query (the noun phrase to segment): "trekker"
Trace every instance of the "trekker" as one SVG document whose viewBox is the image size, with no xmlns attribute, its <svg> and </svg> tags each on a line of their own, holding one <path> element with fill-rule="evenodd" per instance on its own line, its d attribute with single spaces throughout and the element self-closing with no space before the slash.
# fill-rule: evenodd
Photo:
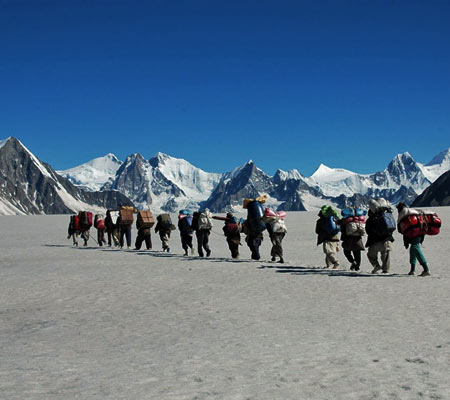
<svg viewBox="0 0 450 400">
<path fill-rule="evenodd" d="M 136 222 L 136 227 L 138 231 L 135 244 L 135 250 L 140 250 L 143 242 L 145 242 L 147 251 L 152 249 L 151 234 L 151 228 L 142 226 L 138 218 Z"/>
<path fill-rule="evenodd" d="M 120 248 L 124 248 L 124 237 L 126 238 L 127 248 L 130 249 L 132 240 L 131 229 L 133 222 L 133 212 L 136 210 L 132 207 L 126 206 L 121 206 L 119 209 L 119 216 L 117 220 L 117 224 L 120 230 L 119 235 L 119 242 Z"/>
<path fill-rule="evenodd" d="M 193 236 L 194 230 L 192 226 L 192 219 L 193 219 L 192 215 L 182 212 L 185 210 L 181 210 L 178 219 L 178 228 L 180 232 L 181 243 L 184 251 L 184 256 L 188 256 L 188 248 L 191 252 L 191 256 L 194 252 L 193 245 Z"/>
<path fill-rule="evenodd" d="M 211 251 L 209 245 L 209 237 L 211 232 L 212 226 L 211 215 L 210 210 L 206 209 L 203 211 L 193 213 L 192 227 L 194 230 L 196 235 L 198 247 L 198 253 L 199 257 L 204 257 L 204 254 L 203 249 L 206 253 L 206 257 L 210 257 Z"/>
<path fill-rule="evenodd" d="M 424 240 L 424 235 L 421 234 L 413 238 L 409 238 L 403 233 L 403 239 L 404 245 L 406 249 L 410 248 L 410 271 L 408 275 L 415 275 L 415 267 L 418 260 L 424 271 L 419 275 L 422 277 L 431 276 L 429 269 L 426 259 L 422 251 L 421 245 Z M 407 215 L 409 210 L 405 203 L 401 202 L 397 205 L 398 215 L 398 219 L 397 221 L 399 224 L 403 217 Z M 399 226 L 398 228 L 399 232 L 401 231 Z"/>
<path fill-rule="evenodd" d="M 74 246 L 78 246 L 78 239 L 80 232 L 80 225 L 79 216 L 77 215 L 71 215 L 70 220 L 68 228 L 68 237 L 66 238 L 70 239 L 72 237 Z"/>
<path fill-rule="evenodd" d="M 282 241 L 286 233 L 286 230 L 282 231 L 274 232 L 272 223 L 266 223 L 266 228 L 269 234 L 270 239 L 272 244 L 271 253 L 271 261 L 274 262 L 276 261 L 276 257 L 280 257 L 278 263 L 284 263 L 282 243 Z"/>
<path fill-rule="evenodd" d="M 81 237 L 84 241 L 83 246 L 87 248 L 87 244 L 90 237 L 90 227 L 91 227 L 93 223 L 92 218 L 92 212 L 84 211 L 79 211 L 78 215 L 80 223 L 80 227 Z"/>
<path fill-rule="evenodd" d="M 263 239 L 263 232 L 256 232 L 251 229 L 251 224 L 247 220 L 242 224 L 242 229 L 246 236 L 245 240 L 248 246 L 251 251 L 251 260 L 259 260 L 260 256 L 259 247 L 261 246 Z"/>
<path fill-rule="evenodd" d="M 388 273 L 390 269 L 390 254 L 392 250 L 392 243 L 394 240 L 392 233 L 386 232 L 380 234 L 377 230 L 375 222 L 377 217 L 378 219 L 380 213 L 376 213 L 369 209 L 368 214 L 368 218 L 366 222 L 366 227 L 367 239 L 365 247 L 368 248 L 367 256 L 373 269 L 370 273 L 375 274 L 382 269 L 382 273 Z M 378 252 L 380 255 L 381 265 L 378 259 Z"/>
<path fill-rule="evenodd" d="M 105 224 L 105 220 L 102 214 L 96 214 L 94 220 L 94 226 L 97 230 L 97 242 L 100 247 L 102 247 L 104 243 L 105 244 L 106 244 L 105 235 L 105 231 L 106 229 Z"/>
<path fill-rule="evenodd" d="M 351 232 L 354 234 L 349 234 L 347 229 L 350 223 L 345 221 L 349 218 L 343 218 L 338 222 L 341 226 L 341 237 L 343 252 L 346 258 L 350 263 L 350 271 L 359 271 L 361 263 L 361 252 L 365 250 L 365 248 L 362 239 L 362 232 Z M 351 211 L 355 215 L 356 209 L 352 208 L 345 209 Z"/>
<path fill-rule="evenodd" d="M 160 238 L 162 243 L 162 247 L 163 251 L 170 252 L 169 242 L 171 231 L 175 229 L 173 225 L 169 214 L 166 213 L 158 215 L 157 219 L 157 223 L 155 229 L 155 233 L 159 233 Z"/>
<path fill-rule="evenodd" d="M 119 216 L 117 220 L 117 224 L 119 227 L 119 244 L 120 248 L 123 248 L 126 240 L 128 250 L 131 246 L 132 235 L 131 237 L 131 224 L 126 223 L 122 222 L 122 218 L 119 214 Z"/>
<path fill-rule="evenodd" d="M 116 224 L 115 224 L 111 215 L 111 210 L 107 210 L 106 215 L 105 221 L 105 225 L 108 241 L 108 246 L 111 247 L 113 242 L 115 247 L 119 244 L 118 235 L 118 230 Z"/>
<path fill-rule="evenodd" d="M 330 208 L 324 205 L 318 214 L 319 218 L 316 223 L 316 227 L 315 231 L 318 236 L 317 241 L 317 245 L 323 244 L 323 250 L 325 254 L 325 258 L 326 268 L 331 268 L 336 269 L 340 267 L 339 262 L 337 258 L 337 253 L 339 250 L 339 239 L 338 234 L 339 230 L 335 227 L 328 227 L 327 219 L 333 217 L 333 215 L 327 215 L 323 214 Z M 336 216 L 335 223 L 336 223 L 337 218 Z"/>
<path fill-rule="evenodd" d="M 237 218 L 233 216 L 232 212 L 228 212 L 226 215 L 223 231 L 225 236 L 233 259 L 238 259 L 239 257 L 240 235 L 240 230 Z"/>
</svg>

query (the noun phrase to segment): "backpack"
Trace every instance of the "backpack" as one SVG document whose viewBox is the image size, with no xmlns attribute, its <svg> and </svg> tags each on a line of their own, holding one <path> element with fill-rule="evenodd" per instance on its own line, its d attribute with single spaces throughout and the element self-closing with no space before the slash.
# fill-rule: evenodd
<svg viewBox="0 0 450 400">
<path fill-rule="evenodd" d="M 409 213 L 401 219 L 399 223 L 399 227 L 400 233 L 404 234 L 407 238 L 411 239 L 423 235 L 436 235 L 440 233 L 441 224 L 441 220 L 435 212 L 429 211 L 417 210 L 413 209 L 409 209 Z"/>
<path fill-rule="evenodd" d="M 152 228 L 155 223 L 155 220 L 150 210 L 142 210 L 138 212 L 137 219 L 138 224 L 140 228 Z"/>
<path fill-rule="evenodd" d="M 341 210 L 342 218 L 344 219 L 349 217 L 353 217 L 355 214 L 355 210 L 352 208 L 345 208 Z"/>
<path fill-rule="evenodd" d="M 83 229 L 89 229 L 93 224 L 93 216 L 92 212 L 86 211 L 80 211 L 78 215 L 79 216 L 80 226 Z"/>
<path fill-rule="evenodd" d="M 275 233 L 286 233 L 287 231 L 287 229 L 285 223 L 285 219 L 280 217 L 275 217 L 269 224 L 274 234 Z"/>
<path fill-rule="evenodd" d="M 101 214 L 96 214 L 94 220 L 94 227 L 98 229 L 104 229 L 105 227 L 105 220 L 103 215 Z"/>
<path fill-rule="evenodd" d="M 365 227 L 365 222 L 356 219 L 352 221 L 345 225 L 346 233 L 347 235 L 352 236 L 359 236 L 357 237 L 363 236 L 366 234 Z"/>
<path fill-rule="evenodd" d="M 223 228 L 223 229 L 225 236 L 227 236 L 240 233 L 240 229 L 236 219 L 236 222 L 230 222 L 225 224 Z"/>
<path fill-rule="evenodd" d="M 369 200 L 369 209 L 370 209 L 372 213 L 376 214 L 383 211 L 390 210 L 391 208 L 389 202 L 383 198 L 375 198 Z"/>
<path fill-rule="evenodd" d="M 131 226 L 133 223 L 133 214 L 134 208 L 132 207 L 122 206 L 124 207 L 120 207 L 119 211 L 120 221 L 120 225 L 125 226 Z"/>
<path fill-rule="evenodd" d="M 338 224 L 338 220 L 336 216 L 332 215 L 331 215 L 325 218 L 325 231 L 326 231 L 328 235 L 333 236 L 340 232 L 340 227 Z"/>
<path fill-rule="evenodd" d="M 325 217 L 335 216 L 338 220 L 340 217 L 340 215 L 338 211 L 332 206 L 325 205 L 321 207 L 321 214 Z"/>
<path fill-rule="evenodd" d="M 387 236 L 392 234 L 396 229 L 396 222 L 391 209 L 375 214 L 373 222 L 373 227 L 374 231 L 377 236 Z"/>
<path fill-rule="evenodd" d="M 78 215 L 72 215 L 70 218 L 70 230 L 72 233 L 80 230 L 80 220 Z"/>
<path fill-rule="evenodd" d="M 354 213 L 355 215 L 351 216 L 341 219 L 340 224 L 345 230 L 345 234 L 349 236 L 356 236 L 360 237 L 366 234 L 365 228 L 365 224 L 366 220 L 364 214 L 365 212 L 363 210 L 357 209 Z M 347 215 L 346 209 L 342 210 L 342 216 Z M 364 215 L 356 215 L 357 214 L 362 214 Z M 357 210 L 361 210 L 358 213 Z"/>
<path fill-rule="evenodd" d="M 172 223 L 172 221 L 170 215 L 171 214 L 166 213 L 158 215 L 157 220 L 160 225 L 162 229 L 171 229 Z"/>
<path fill-rule="evenodd" d="M 263 232 L 266 228 L 266 224 L 262 219 L 264 216 L 264 209 L 262 205 L 259 201 L 250 201 L 247 205 L 247 211 L 248 209 L 247 218 L 247 223 L 249 228 L 255 233 L 259 233 Z"/>
<path fill-rule="evenodd" d="M 198 216 L 198 229 L 201 230 L 210 230 L 212 227 L 212 222 L 210 217 L 211 213 L 210 214 L 209 210 L 205 210 L 204 212 L 200 212 Z"/>
<path fill-rule="evenodd" d="M 178 224 L 180 232 L 185 233 L 191 233 L 193 232 L 192 225 L 192 216 L 190 215 L 185 215 L 185 216 L 179 219 L 179 224 Z"/>
</svg>

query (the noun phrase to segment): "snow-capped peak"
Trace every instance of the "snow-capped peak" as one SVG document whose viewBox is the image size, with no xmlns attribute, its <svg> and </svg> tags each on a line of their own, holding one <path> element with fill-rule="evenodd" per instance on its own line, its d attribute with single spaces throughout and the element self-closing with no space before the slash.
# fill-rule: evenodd
<svg viewBox="0 0 450 400">
<path fill-rule="evenodd" d="M 425 165 L 419 164 L 419 166 L 422 170 L 423 174 L 432 182 L 433 182 L 443 174 L 449 170 L 450 170 L 450 148 L 441 152 Z"/>
<path fill-rule="evenodd" d="M 450 148 L 441 152 L 437 155 L 429 162 L 426 164 L 424 165 L 427 166 L 431 166 L 441 164 L 445 162 L 450 164 Z"/>
<path fill-rule="evenodd" d="M 345 169 L 339 168 L 331 168 L 323 164 L 320 164 L 316 171 L 311 175 L 311 178 L 318 183 L 327 182 L 331 182 L 340 181 L 355 175 L 356 173 Z"/>
<path fill-rule="evenodd" d="M 149 160 L 151 166 L 158 169 L 165 177 L 175 184 L 188 196 L 197 201 L 207 193 L 211 193 L 221 177 L 221 174 L 205 172 L 205 171 L 194 166 L 186 160 L 169 156 L 169 155 L 160 152 L 154 157 Z"/>
<path fill-rule="evenodd" d="M 94 191 L 100 190 L 101 188 L 108 180 L 113 179 L 117 171 L 122 164 L 122 163 L 113 153 L 109 153 L 103 157 L 99 157 L 73 168 L 61 171 L 57 171 L 58 174 L 69 179 L 75 184 L 83 187 L 89 190 Z"/>
</svg>

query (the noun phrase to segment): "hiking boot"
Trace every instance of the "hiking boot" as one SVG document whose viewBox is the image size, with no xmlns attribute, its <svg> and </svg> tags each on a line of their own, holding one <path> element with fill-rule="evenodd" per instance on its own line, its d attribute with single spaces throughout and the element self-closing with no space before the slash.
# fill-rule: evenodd
<svg viewBox="0 0 450 400">
<path fill-rule="evenodd" d="M 429 276 L 431 275 L 430 272 L 425 270 L 426 271 L 424 271 L 418 276 L 423 277 Z"/>
<path fill-rule="evenodd" d="M 209 257 L 211 254 L 211 250 L 209 249 L 207 250 L 206 251 L 206 257 Z"/>
</svg>

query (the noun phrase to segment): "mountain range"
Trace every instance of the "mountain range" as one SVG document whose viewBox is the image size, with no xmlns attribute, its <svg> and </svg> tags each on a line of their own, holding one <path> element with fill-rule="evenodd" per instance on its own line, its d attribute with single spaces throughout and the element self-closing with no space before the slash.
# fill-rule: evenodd
<svg viewBox="0 0 450 400">
<path fill-rule="evenodd" d="M 0 214 L 63 214 L 81 210 L 101 211 L 107 208 L 115 208 L 120 204 L 132 204 L 128 198 L 119 192 L 110 190 L 100 191 L 86 191 L 76 186 L 58 174 L 47 164 L 42 162 L 33 154 L 18 140 L 13 137 L 0 141 Z"/>
<path fill-rule="evenodd" d="M 325 203 L 342 207 L 350 205 L 367 206 L 370 197 L 384 197 L 394 204 L 403 201 L 410 204 L 441 175 L 450 170 L 450 149 L 443 151 L 426 164 L 417 163 L 409 153 L 397 154 L 384 170 L 371 174 L 361 174 L 344 169 L 328 167 L 322 163 L 311 176 L 307 177 L 296 170 L 286 171 L 279 170 L 271 177 L 250 161 L 225 174 L 206 172 L 184 160 L 160 153 L 147 160 L 140 153 L 131 154 L 123 162 L 111 153 L 70 169 L 56 172 L 48 165 L 41 162 L 15 138 L 9 138 L 0 142 L 0 169 L 13 168 L 4 164 L 8 162 L 4 155 L 21 149 L 21 158 L 26 153 L 36 168 L 31 174 L 19 175 L 20 166 L 16 165 L 14 174 L 10 170 L 0 192 L 0 213 L 7 214 L 20 212 L 27 213 L 54 213 L 69 212 L 90 205 L 97 207 L 115 207 L 119 203 L 131 203 L 140 208 L 150 208 L 155 212 L 174 212 L 183 208 L 194 209 L 208 206 L 213 212 L 242 211 L 242 198 L 254 198 L 264 194 L 268 195 L 267 204 L 279 210 L 294 211 L 316 210 Z M 27 190 L 28 202 L 22 196 L 18 205 L 16 196 L 10 194 L 11 190 L 18 185 L 25 188 L 38 174 L 53 180 L 57 193 L 61 186 L 74 198 L 63 202 L 66 206 L 41 199 L 38 206 L 33 207 L 35 192 Z"/>
</svg>

